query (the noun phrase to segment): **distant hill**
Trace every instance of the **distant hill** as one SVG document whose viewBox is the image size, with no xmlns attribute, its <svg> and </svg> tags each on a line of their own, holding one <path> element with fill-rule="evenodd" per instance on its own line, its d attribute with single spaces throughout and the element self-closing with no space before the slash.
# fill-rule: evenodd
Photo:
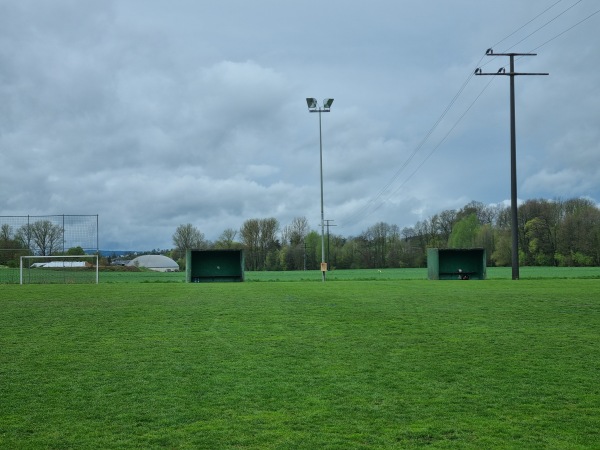
<svg viewBox="0 0 600 450">
<path fill-rule="evenodd" d="M 126 255 L 142 254 L 144 252 L 137 250 L 100 250 L 99 252 L 101 257 L 110 257 L 115 256 L 120 257 Z M 96 252 L 92 251 L 88 251 L 87 253 L 89 254 L 93 254 Z"/>
</svg>

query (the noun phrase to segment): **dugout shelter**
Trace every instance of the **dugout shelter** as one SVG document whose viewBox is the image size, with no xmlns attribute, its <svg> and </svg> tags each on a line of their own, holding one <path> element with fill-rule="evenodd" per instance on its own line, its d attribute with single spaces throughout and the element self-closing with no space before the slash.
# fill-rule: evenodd
<svg viewBox="0 0 600 450">
<path fill-rule="evenodd" d="M 205 250 L 192 250 L 186 251 L 186 281 L 194 283 L 207 282 L 240 282 L 244 281 L 244 255 L 243 250 L 237 249 Z"/>
<path fill-rule="evenodd" d="M 482 280 L 486 278 L 486 254 L 485 249 L 481 248 L 455 249 L 448 249 L 428 248 L 427 254 L 428 280 Z"/>
</svg>

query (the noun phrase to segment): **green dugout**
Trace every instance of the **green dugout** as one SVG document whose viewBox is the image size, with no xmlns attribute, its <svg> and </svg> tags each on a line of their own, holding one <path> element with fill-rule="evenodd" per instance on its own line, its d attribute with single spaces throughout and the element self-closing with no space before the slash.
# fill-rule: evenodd
<svg viewBox="0 0 600 450">
<path fill-rule="evenodd" d="M 186 281 L 195 283 L 206 282 L 239 282 L 244 281 L 244 255 L 242 250 L 188 250 L 186 254 Z"/>
<path fill-rule="evenodd" d="M 486 278 L 486 254 L 485 249 L 481 248 L 457 249 L 448 249 L 428 248 L 427 254 L 428 280 L 482 280 Z"/>
</svg>

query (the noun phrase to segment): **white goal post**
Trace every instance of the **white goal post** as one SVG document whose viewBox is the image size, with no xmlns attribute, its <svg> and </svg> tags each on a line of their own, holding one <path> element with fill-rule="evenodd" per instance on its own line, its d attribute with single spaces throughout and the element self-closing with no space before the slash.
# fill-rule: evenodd
<svg viewBox="0 0 600 450">
<path fill-rule="evenodd" d="M 99 280 L 98 272 L 99 264 L 99 259 L 98 255 L 41 256 L 29 256 L 20 256 L 20 284 L 39 283 L 62 283 L 67 284 L 90 283 L 98 284 Z"/>
</svg>

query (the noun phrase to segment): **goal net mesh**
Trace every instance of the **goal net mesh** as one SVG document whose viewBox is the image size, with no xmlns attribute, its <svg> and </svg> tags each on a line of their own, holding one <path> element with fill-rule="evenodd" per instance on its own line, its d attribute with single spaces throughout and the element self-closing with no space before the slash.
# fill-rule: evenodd
<svg viewBox="0 0 600 450">
<path fill-rule="evenodd" d="M 21 256 L 20 261 L 19 276 L 21 284 L 73 284 L 98 283 L 98 255 L 75 255 L 73 256 Z"/>
<path fill-rule="evenodd" d="M 71 256 L 81 255 L 80 262 L 86 261 L 90 263 L 91 259 L 82 256 L 97 255 L 99 251 L 98 228 L 98 215 L 47 215 L 43 216 L 0 216 L 0 283 L 20 283 L 20 263 L 23 256 L 53 257 L 66 255 Z M 61 271 L 67 272 L 75 269 L 79 272 L 94 271 L 89 268 L 76 267 L 72 264 L 65 264 L 64 268 L 49 267 L 55 274 Z M 57 282 L 65 282 L 67 278 L 56 277 Z M 31 264 L 44 262 L 41 260 L 32 262 Z M 67 258 L 72 262 L 78 260 Z"/>
</svg>

